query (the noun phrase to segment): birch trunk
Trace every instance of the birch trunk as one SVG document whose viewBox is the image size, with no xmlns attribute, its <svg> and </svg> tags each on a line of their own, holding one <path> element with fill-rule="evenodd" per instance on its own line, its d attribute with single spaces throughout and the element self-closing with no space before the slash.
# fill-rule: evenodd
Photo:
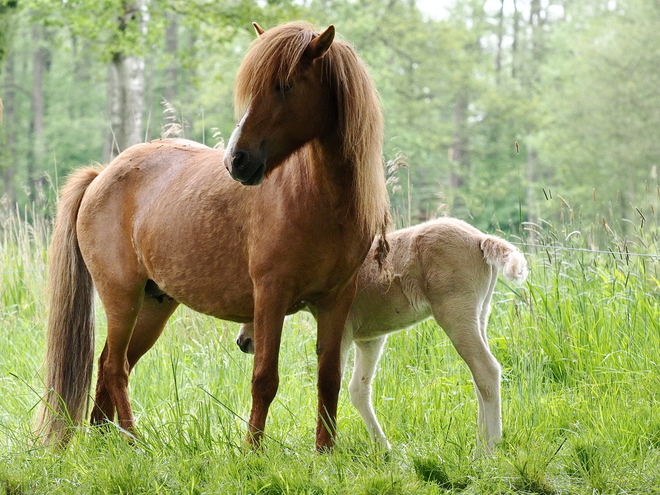
<svg viewBox="0 0 660 495">
<path fill-rule="evenodd" d="M 145 56 L 138 54 L 129 54 L 122 52 L 115 52 L 112 58 L 109 70 L 108 91 L 109 102 L 108 111 L 111 130 L 104 149 L 104 159 L 107 163 L 128 147 L 143 141 L 143 124 L 145 81 Z M 124 16 L 119 19 L 119 30 L 124 33 L 129 27 L 129 23 L 134 22 L 139 23 L 137 27 L 142 37 L 146 37 L 149 17 L 148 8 L 151 0 L 138 0 L 124 6 Z"/>
</svg>

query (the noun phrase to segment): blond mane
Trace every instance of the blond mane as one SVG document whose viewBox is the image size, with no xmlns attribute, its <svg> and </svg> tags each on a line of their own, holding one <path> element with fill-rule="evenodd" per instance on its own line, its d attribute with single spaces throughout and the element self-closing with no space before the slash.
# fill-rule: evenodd
<svg viewBox="0 0 660 495">
<path fill-rule="evenodd" d="M 336 38 L 322 60 L 322 70 L 337 101 L 339 133 L 342 137 L 342 157 L 354 166 L 354 192 L 356 213 L 359 221 L 371 235 L 383 233 L 389 222 L 389 201 L 385 183 L 382 158 L 383 122 L 378 93 L 365 66 L 351 45 Z M 251 98 L 266 91 L 271 91 L 275 84 L 286 84 L 294 74 L 310 41 L 320 34 L 308 23 L 289 23 L 266 31 L 254 41 L 238 71 L 235 87 L 235 108 L 238 119 L 245 110 Z"/>
</svg>

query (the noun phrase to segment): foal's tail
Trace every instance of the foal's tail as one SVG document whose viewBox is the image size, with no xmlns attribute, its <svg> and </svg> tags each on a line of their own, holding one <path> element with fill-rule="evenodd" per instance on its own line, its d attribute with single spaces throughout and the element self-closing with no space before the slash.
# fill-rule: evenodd
<svg viewBox="0 0 660 495">
<path fill-rule="evenodd" d="M 508 242 L 498 237 L 488 235 L 481 241 L 480 245 L 487 263 L 497 268 L 503 275 L 506 280 L 518 283 L 522 283 L 526 280 L 528 273 L 528 269 L 526 260 L 523 254 L 514 246 Z"/>
<path fill-rule="evenodd" d="M 49 306 L 47 348 L 45 360 L 46 374 L 45 383 L 46 389 L 37 417 L 37 434 L 41 436 L 44 443 L 62 444 L 68 440 L 70 426 L 80 423 L 88 405 L 88 398 L 93 366 L 94 333 L 93 283 L 89 272 L 82 258 L 78 243 L 76 225 L 80 204 L 87 188 L 99 173 L 100 169 L 89 167 L 76 171 L 61 190 L 49 254 L 50 258 L 49 277 Z"/>
</svg>

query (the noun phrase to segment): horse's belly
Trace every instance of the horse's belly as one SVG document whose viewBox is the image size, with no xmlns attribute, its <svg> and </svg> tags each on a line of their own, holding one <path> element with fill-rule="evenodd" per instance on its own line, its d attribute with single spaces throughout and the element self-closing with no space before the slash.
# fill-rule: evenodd
<svg viewBox="0 0 660 495">
<path fill-rule="evenodd" d="M 182 297 L 171 296 L 181 303 L 198 312 L 226 320 L 244 323 L 249 322 L 253 320 L 254 306 L 252 294 L 244 294 L 234 297 L 227 297 L 226 293 L 219 297 L 215 295 L 211 295 L 207 292 L 200 291 L 199 293 L 189 293 Z"/>
<path fill-rule="evenodd" d="M 162 291 L 172 298 L 196 311 L 223 319 L 242 322 L 252 320 L 254 309 L 252 282 L 247 271 L 247 263 L 242 261 L 231 263 L 221 266 L 211 262 L 205 263 L 203 256 L 191 252 L 188 254 L 172 258 L 161 263 L 153 259 L 150 268 L 150 277 Z"/>
</svg>

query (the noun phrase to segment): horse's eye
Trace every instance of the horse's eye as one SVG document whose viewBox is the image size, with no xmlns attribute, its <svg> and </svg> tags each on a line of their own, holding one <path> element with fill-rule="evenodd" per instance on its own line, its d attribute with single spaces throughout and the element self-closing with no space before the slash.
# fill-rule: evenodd
<svg viewBox="0 0 660 495">
<path fill-rule="evenodd" d="M 292 84 L 288 82 L 278 82 L 275 87 L 276 91 L 282 94 L 286 94 L 290 92 L 293 88 Z"/>
</svg>

